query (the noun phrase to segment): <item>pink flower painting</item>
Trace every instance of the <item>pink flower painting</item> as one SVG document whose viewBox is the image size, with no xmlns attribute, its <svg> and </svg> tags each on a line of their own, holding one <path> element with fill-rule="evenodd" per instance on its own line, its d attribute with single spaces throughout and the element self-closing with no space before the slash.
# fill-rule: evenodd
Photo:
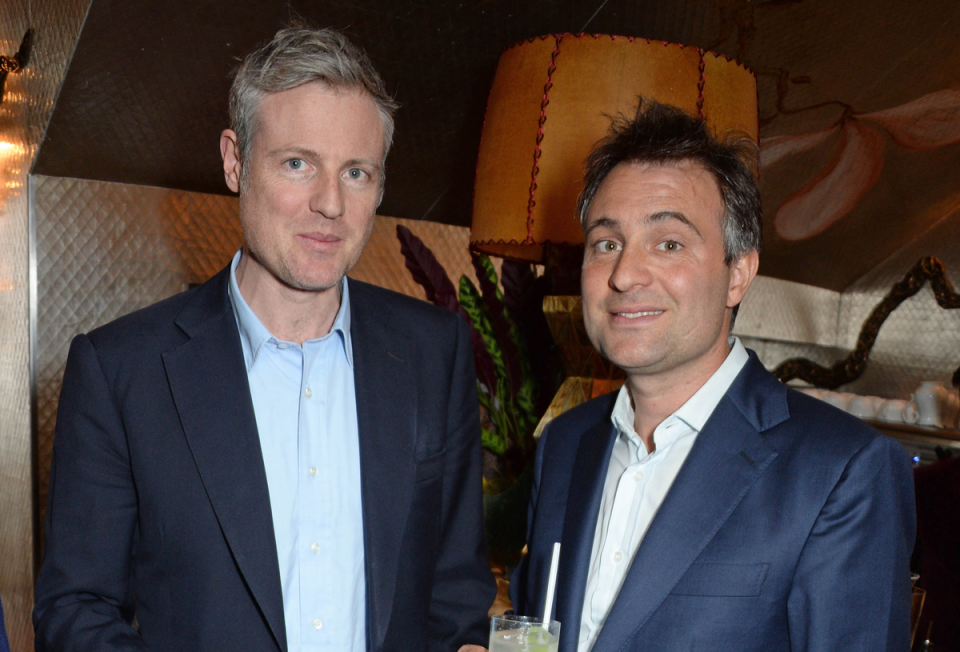
<svg viewBox="0 0 960 652">
<path fill-rule="evenodd" d="M 767 169 L 787 157 L 815 148 L 839 131 L 840 136 L 836 151 L 828 164 L 781 204 L 774 219 L 775 230 L 782 239 L 794 241 L 804 240 L 820 233 L 852 211 L 861 199 L 876 183 L 882 170 L 887 142 L 884 131 L 897 146 L 910 150 L 929 150 L 960 142 L 960 90 L 948 89 L 932 93 L 902 105 L 871 113 L 859 113 L 849 110 L 835 123 L 826 129 L 795 135 L 779 136 L 761 140 L 761 166 Z"/>
</svg>

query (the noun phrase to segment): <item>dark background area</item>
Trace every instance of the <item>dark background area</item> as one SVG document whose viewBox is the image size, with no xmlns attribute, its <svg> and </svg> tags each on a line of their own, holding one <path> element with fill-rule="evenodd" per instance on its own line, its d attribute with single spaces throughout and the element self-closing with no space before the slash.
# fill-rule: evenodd
<svg viewBox="0 0 960 652">
<path fill-rule="evenodd" d="M 219 163 L 218 138 L 227 123 L 226 105 L 231 71 L 239 57 L 293 19 L 340 29 L 367 51 L 401 106 L 394 147 L 388 160 L 386 193 L 380 214 L 469 226 L 474 172 L 487 95 L 501 50 L 520 40 L 549 33 L 578 32 L 617 34 L 686 43 L 738 58 L 757 73 L 762 138 L 816 131 L 837 122 L 846 104 L 855 112 L 869 112 L 901 105 L 933 92 L 960 85 L 960 4 L 953 0 L 924 0 L 908 6 L 894 0 L 524 0 L 474 0 L 459 2 L 360 0 L 353 2 L 238 0 L 93 0 L 35 166 L 34 173 L 228 194 Z M 960 202 L 960 145 L 913 153 L 888 144 L 882 176 L 853 212 L 822 233 L 797 242 L 781 239 L 771 225 L 778 206 L 832 160 L 839 139 L 833 136 L 813 150 L 763 171 L 766 251 L 761 263 L 761 274 L 841 290 L 944 219 L 953 219 Z"/>
</svg>

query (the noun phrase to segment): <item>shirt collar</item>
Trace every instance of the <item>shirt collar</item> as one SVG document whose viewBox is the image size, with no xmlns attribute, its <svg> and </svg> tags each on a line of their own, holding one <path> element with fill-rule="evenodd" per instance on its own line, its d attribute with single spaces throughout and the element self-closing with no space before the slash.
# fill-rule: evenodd
<svg viewBox="0 0 960 652">
<path fill-rule="evenodd" d="M 248 372 L 256 362 L 264 345 L 269 342 L 282 342 L 272 335 L 245 301 L 239 289 L 235 272 L 242 255 L 242 248 L 234 256 L 230 267 L 228 293 L 232 304 L 235 318 L 237 322 L 246 365 Z M 330 333 L 322 338 L 306 341 L 305 345 L 322 340 L 336 333 L 342 344 L 348 364 L 353 367 L 352 344 L 350 332 L 351 320 L 349 294 L 349 285 L 343 277 L 339 282 L 341 298 L 340 307 Z M 291 347 L 297 344 L 287 342 Z"/>
<path fill-rule="evenodd" d="M 698 433 L 703 427 L 737 376 L 749 359 L 747 352 L 738 338 L 732 335 L 728 340 L 731 350 L 722 364 L 699 390 L 692 396 L 665 421 L 675 417 L 681 420 Z M 634 429 L 635 409 L 627 384 L 623 384 L 615 403 L 611 419 L 621 436 L 637 437 Z"/>
</svg>

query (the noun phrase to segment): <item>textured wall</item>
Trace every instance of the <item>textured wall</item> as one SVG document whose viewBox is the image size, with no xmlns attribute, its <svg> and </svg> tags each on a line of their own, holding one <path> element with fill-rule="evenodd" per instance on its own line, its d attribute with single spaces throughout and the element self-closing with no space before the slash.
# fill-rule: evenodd
<svg viewBox="0 0 960 652">
<path fill-rule="evenodd" d="M 957 290 L 960 283 L 960 222 L 949 216 L 842 293 L 767 278 L 759 277 L 744 303 L 734 331 L 755 351 L 770 369 L 789 357 L 805 357 L 825 366 L 846 356 L 855 346 L 863 323 L 874 308 L 919 259 L 927 255 L 937 256 L 945 263 L 948 278 Z M 906 398 L 925 380 L 938 380 L 949 384 L 952 374 L 960 365 L 960 310 L 944 310 L 938 306 L 929 285 L 925 284 L 919 293 L 902 303 L 883 324 L 871 353 L 864 376 L 840 389 L 860 394 Z"/>
<path fill-rule="evenodd" d="M 929 285 L 925 284 L 918 294 L 902 303 L 882 326 L 864 376 L 846 387 L 847 391 L 865 394 L 906 397 L 915 390 L 922 380 L 938 380 L 949 384 L 952 374 L 960 365 L 960 310 L 944 310 L 938 306 Z M 945 264 L 948 278 L 956 291 L 960 289 L 960 221 L 952 214 L 859 280 L 843 293 L 838 344 L 846 348 L 854 347 L 861 325 L 875 305 L 881 301 L 892 285 L 901 279 L 918 260 L 927 255 L 936 256 Z"/>
<path fill-rule="evenodd" d="M 200 283 L 214 274 L 229 260 L 242 241 L 236 214 L 237 201 L 233 198 L 130 185 L 38 176 L 34 179 L 37 267 L 37 327 L 36 332 L 38 447 L 37 475 L 41 514 L 46 504 L 53 431 L 63 369 L 72 337 L 181 291 L 185 283 Z"/>
<path fill-rule="evenodd" d="M 47 501 L 51 447 L 63 370 L 72 337 L 181 291 L 185 283 L 201 283 L 225 266 L 242 242 L 237 215 L 238 200 L 229 197 L 114 183 L 39 176 L 35 178 L 35 209 L 38 283 L 37 304 L 38 488 L 42 512 Z M 475 280 L 468 251 L 468 232 L 465 228 L 378 216 L 368 248 L 350 276 L 423 299 L 424 293 L 405 268 L 396 234 L 396 224 L 405 224 L 433 250 L 455 282 L 465 272 Z"/>
<path fill-rule="evenodd" d="M 32 607 L 34 555 L 33 485 L 31 475 L 29 296 L 29 226 L 28 173 L 34 159 L 85 13 L 89 0 L 6 0 L 0 3 L 0 53 L 10 57 L 16 52 L 28 27 L 35 30 L 34 44 L 27 69 L 7 77 L 4 100 L 0 107 L 0 561 L 0 594 L 11 644 L 16 652 L 31 650 L 33 638 L 29 615 Z"/>
</svg>

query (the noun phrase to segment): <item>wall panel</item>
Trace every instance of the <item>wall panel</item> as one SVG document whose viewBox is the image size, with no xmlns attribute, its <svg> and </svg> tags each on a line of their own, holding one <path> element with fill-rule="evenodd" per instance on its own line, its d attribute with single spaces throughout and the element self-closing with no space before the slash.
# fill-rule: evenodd
<svg viewBox="0 0 960 652">
<path fill-rule="evenodd" d="M 0 108 L 0 561 L 0 592 L 11 646 L 17 652 L 34 649 L 30 616 L 33 598 L 34 542 L 34 510 L 32 468 L 30 353 L 30 263 L 29 174 L 86 11 L 88 0 L 5 0 L 0 3 L 0 53 L 12 57 L 29 27 L 35 31 L 34 43 L 27 68 L 7 77 L 4 98 Z"/>
</svg>

